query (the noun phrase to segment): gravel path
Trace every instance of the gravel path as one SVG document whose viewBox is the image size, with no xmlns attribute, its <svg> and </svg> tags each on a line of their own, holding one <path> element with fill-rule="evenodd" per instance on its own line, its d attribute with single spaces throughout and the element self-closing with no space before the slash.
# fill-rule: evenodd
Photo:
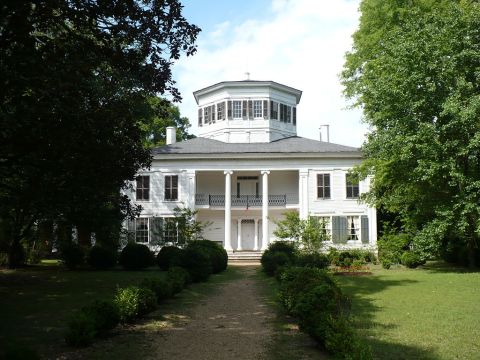
<svg viewBox="0 0 480 360">
<path fill-rule="evenodd" d="M 164 329 L 157 342 L 158 350 L 152 352 L 152 358 L 174 360 L 198 360 L 233 359 L 237 360 L 246 359 L 261 359 L 265 357 L 274 334 L 273 323 L 276 314 L 266 303 L 260 292 L 259 285 L 253 277 L 259 266 L 247 266 L 235 265 L 242 274 L 241 277 L 224 284 L 220 291 L 201 300 L 199 305 L 195 307 L 190 318 L 172 328 Z"/>
</svg>

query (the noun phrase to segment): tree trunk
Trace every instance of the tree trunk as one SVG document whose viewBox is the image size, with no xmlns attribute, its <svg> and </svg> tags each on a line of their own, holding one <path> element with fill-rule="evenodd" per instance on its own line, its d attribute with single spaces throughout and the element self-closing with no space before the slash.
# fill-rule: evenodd
<svg viewBox="0 0 480 360">
<path fill-rule="evenodd" d="M 476 267 L 475 254 L 476 243 L 475 238 L 474 236 L 470 236 L 468 240 L 467 246 L 468 254 L 468 265 L 469 269 L 473 269 Z"/>
<path fill-rule="evenodd" d="M 91 232 L 85 227 L 80 225 L 79 227 L 77 224 L 77 229 L 78 243 L 81 245 L 85 247 L 90 247 L 91 245 Z"/>
<path fill-rule="evenodd" d="M 12 234 L 12 241 L 11 241 L 8 253 L 8 266 L 10 269 L 14 269 L 24 264 L 25 256 L 24 251 L 21 244 L 20 243 L 21 238 L 20 234 Z"/>
</svg>

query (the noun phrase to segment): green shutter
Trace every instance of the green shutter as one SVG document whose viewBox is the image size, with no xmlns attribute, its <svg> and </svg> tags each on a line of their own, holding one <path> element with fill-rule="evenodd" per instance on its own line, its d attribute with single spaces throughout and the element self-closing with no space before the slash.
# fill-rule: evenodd
<svg viewBox="0 0 480 360">
<path fill-rule="evenodd" d="M 157 217 L 153 217 L 149 219 L 150 242 L 150 244 L 155 245 L 160 245 L 161 243 L 162 238 L 163 218 Z"/>
<path fill-rule="evenodd" d="M 127 241 L 130 242 L 135 241 L 135 234 L 136 230 L 135 225 L 135 219 L 128 219 L 127 222 Z"/>
<path fill-rule="evenodd" d="M 232 101 L 228 101 L 227 104 L 228 120 L 232 120 Z"/>
<path fill-rule="evenodd" d="M 364 215 L 362 215 L 361 218 L 361 237 L 362 243 L 369 243 L 369 225 L 368 216 Z"/>
<path fill-rule="evenodd" d="M 347 241 L 347 218 L 343 216 L 333 216 L 332 219 L 332 239 L 333 243 L 342 244 L 346 243 Z"/>
<path fill-rule="evenodd" d="M 253 113 L 253 104 L 252 100 L 249 100 L 248 103 L 248 117 L 249 119 L 253 119 L 254 118 Z"/>
<path fill-rule="evenodd" d="M 247 109 L 248 105 L 246 104 L 248 104 L 247 100 L 244 100 L 242 103 L 242 116 L 243 120 L 246 120 L 247 118 Z"/>
</svg>

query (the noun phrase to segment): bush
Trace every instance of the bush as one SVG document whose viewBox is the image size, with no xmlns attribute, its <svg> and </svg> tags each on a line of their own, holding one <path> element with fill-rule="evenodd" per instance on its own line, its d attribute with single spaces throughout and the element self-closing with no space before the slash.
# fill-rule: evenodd
<svg viewBox="0 0 480 360">
<path fill-rule="evenodd" d="M 325 349 L 336 356 L 336 358 L 362 360 L 371 360 L 373 357 L 370 347 L 361 341 L 356 334 L 350 322 L 347 318 L 341 316 L 337 318 L 330 317 L 328 321 L 328 326 L 325 337 Z"/>
<path fill-rule="evenodd" d="M 425 264 L 425 260 L 423 260 L 419 254 L 409 251 L 402 253 L 401 260 L 401 264 L 409 268 L 415 268 L 421 265 Z"/>
<path fill-rule="evenodd" d="M 269 251 L 273 253 L 279 252 L 284 253 L 287 255 L 290 260 L 290 262 L 294 262 L 297 252 L 294 243 L 286 241 L 275 241 L 277 242 L 270 243 L 268 248 L 268 252 Z"/>
<path fill-rule="evenodd" d="M 120 315 L 120 319 L 122 323 L 128 323 L 156 309 L 157 300 L 154 293 L 148 289 L 131 286 L 130 287 L 118 289 L 115 298 L 115 302 L 118 307 Z"/>
<path fill-rule="evenodd" d="M 380 261 L 383 263 L 382 259 L 386 259 L 392 264 L 399 264 L 401 261 L 401 257 L 404 252 L 408 250 L 411 240 L 407 234 L 385 234 L 378 240 L 379 256 Z"/>
<path fill-rule="evenodd" d="M 83 313 L 92 319 L 94 323 L 94 327 L 96 334 L 104 334 L 117 326 L 120 320 L 120 316 L 119 309 L 116 303 L 112 301 L 101 300 L 97 300 L 91 305 L 82 309 L 81 312 Z"/>
<path fill-rule="evenodd" d="M 187 247 L 184 251 L 184 255 L 183 266 L 188 272 L 192 281 L 195 282 L 207 281 L 209 277 L 212 273 L 212 265 L 210 259 L 209 253 L 205 249 L 198 247 Z"/>
<path fill-rule="evenodd" d="M 190 242 L 187 248 L 201 248 L 207 251 L 209 255 L 212 267 L 212 272 L 215 274 L 220 272 L 226 270 L 228 263 L 228 255 L 225 249 L 215 242 L 208 240 L 197 240 Z"/>
<path fill-rule="evenodd" d="M 383 268 L 386 269 L 390 269 L 393 264 L 391 260 L 388 258 L 384 257 L 383 259 L 382 257 L 381 263 Z"/>
<path fill-rule="evenodd" d="M 167 270 L 173 266 L 181 266 L 182 262 L 183 250 L 175 246 L 165 246 L 160 249 L 156 259 L 158 266 L 163 270 Z"/>
<path fill-rule="evenodd" d="M 261 258 L 261 264 L 265 273 L 270 276 L 274 276 L 281 268 L 291 265 L 292 261 L 288 254 L 284 252 L 273 252 L 270 250 L 266 250 L 263 254 Z"/>
<path fill-rule="evenodd" d="M 84 264 L 85 254 L 84 249 L 80 245 L 76 243 L 70 242 L 62 246 L 60 250 L 61 254 L 61 258 L 63 261 L 66 267 L 70 269 L 74 269 Z"/>
<path fill-rule="evenodd" d="M 327 255 L 320 253 L 301 253 L 297 255 L 295 265 L 303 267 L 311 267 L 315 268 L 324 269 L 328 268 L 330 264 L 330 261 Z"/>
<path fill-rule="evenodd" d="M 173 296 L 172 283 L 170 280 L 157 278 L 146 278 L 140 283 L 140 287 L 148 289 L 152 291 L 156 295 L 157 303 L 159 303 Z"/>
<path fill-rule="evenodd" d="M 109 249 L 101 246 L 95 245 L 89 251 L 87 257 L 87 263 L 92 267 L 96 269 L 100 269 L 102 270 L 114 267 L 116 263 L 116 259 L 117 255 L 115 250 Z"/>
<path fill-rule="evenodd" d="M 121 253 L 120 258 L 120 264 L 127 270 L 137 270 L 144 269 L 152 265 L 153 260 L 153 256 L 151 252 L 147 246 L 142 244 L 132 243 L 128 243 L 124 248 Z"/>
<path fill-rule="evenodd" d="M 326 283 L 334 287 L 338 288 L 332 276 L 324 270 L 305 267 L 291 267 L 284 271 L 280 277 L 279 298 L 286 311 L 293 315 L 295 311 L 295 307 L 300 296 L 312 288 L 322 283 Z"/>
<path fill-rule="evenodd" d="M 65 335 L 65 340 L 68 345 L 77 347 L 86 346 L 92 343 L 94 339 L 96 334 L 95 325 L 95 321 L 93 317 L 89 314 L 85 312 L 81 311 L 74 314 L 68 321 L 67 327 L 67 331 Z"/>
<path fill-rule="evenodd" d="M 188 271 L 183 268 L 179 267 L 173 267 L 168 270 L 167 274 L 167 278 L 171 285 L 172 293 L 172 295 L 176 294 L 182 291 L 190 281 L 190 276 L 188 272 Z"/>
</svg>

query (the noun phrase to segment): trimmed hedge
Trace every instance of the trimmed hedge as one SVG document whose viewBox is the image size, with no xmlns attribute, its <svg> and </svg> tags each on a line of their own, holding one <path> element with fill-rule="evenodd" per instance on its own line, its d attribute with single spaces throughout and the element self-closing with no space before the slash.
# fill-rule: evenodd
<svg viewBox="0 0 480 360">
<path fill-rule="evenodd" d="M 296 266 L 307 267 L 311 267 L 321 269 L 325 269 L 329 267 L 330 263 L 330 259 L 326 254 L 318 253 L 301 253 L 296 256 L 295 264 Z"/>
<path fill-rule="evenodd" d="M 155 310 L 157 302 L 154 292 L 149 289 L 142 288 L 134 286 L 130 286 L 130 287 L 118 289 L 114 300 L 119 309 L 120 317 L 120 321 L 123 323 L 131 323 L 136 319 L 154 310 Z"/>
<path fill-rule="evenodd" d="M 67 344 L 71 346 L 78 347 L 86 346 L 92 343 L 94 339 L 96 334 L 95 325 L 95 321 L 92 315 L 84 312 L 80 311 L 71 316 L 68 321 L 67 326 L 67 330 L 65 336 L 65 340 Z"/>
<path fill-rule="evenodd" d="M 283 252 L 277 252 L 270 250 L 266 250 L 262 255 L 261 259 L 261 263 L 263 270 L 266 274 L 270 276 L 274 276 L 279 270 L 292 264 L 292 260 L 287 253 Z"/>
<path fill-rule="evenodd" d="M 181 267 L 171 267 L 167 273 L 167 278 L 170 283 L 172 291 L 172 296 L 182 291 L 191 281 L 190 275 L 188 271 Z"/>
<path fill-rule="evenodd" d="M 159 267 L 163 270 L 167 270 L 173 266 L 181 266 L 183 257 L 183 250 L 175 246 L 163 246 L 157 255 L 156 260 Z"/>
<path fill-rule="evenodd" d="M 270 243 L 268 247 L 268 250 L 272 252 L 278 252 L 285 253 L 289 258 L 292 263 L 293 263 L 296 257 L 297 253 L 296 247 L 295 247 L 294 243 L 286 241 L 275 241 L 277 242 Z"/>
<path fill-rule="evenodd" d="M 103 335 L 114 328 L 119 324 L 120 320 L 120 316 L 119 309 L 116 303 L 112 301 L 100 300 L 96 300 L 89 306 L 83 308 L 81 312 L 92 318 L 94 322 L 95 335 Z"/>
<path fill-rule="evenodd" d="M 228 263 L 228 255 L 225 249 L 221 246 L 215 242 L 208 240 L 196 240 L 191 242 L 190 242 L 187 248 L 200 248 L 205 250 L 209 255 L 212 267 L 212 273 L 216 274 L 225 270 L 226 270 Z"/>
<path fill-rule="evenodd" d="M 96 245 L 89 250 L 87 257 L 87 263 L 92 267 L 96 269 L 101 270 L 112 268 L 116 265 L 117 258 L 117 254 L 115 250 L 106 248 L 102 246 Z"/>
<path fill-rule="evenodd" d="M 400 259 L 401 260 L 401 264 L 409 268 L 415 268 L 421 265 L 425 264 L 425 261 L 419 254 L 409 251 L 403 253 Z"/>
<path fill-rule="evenodd" d="M 152 265 L 153 261 L 153 254 L 146 245 L 135 243 L 128 243 L 123 249 L 121 253 L 119 263 L 127 270 L 139 270 L 144 269 Z"/>
<path fill-rule="evenodd" d="M 187 270 L 189 274 L 192 281 L 195 282 L 207 281 L 212 273 L 212 264 L 210 258 L 209 252 L 205 249 L 200 247 L 187 247 L 184 251 L 183 267 Z"/>
<path fill-rule="evenodd" d="M 173 287 L 172 282 L 167 279 L 153 278 L 146 278 L 142 280 L 139 286 L 150 290 L 154 293 L 156 297 L 157 303 L 161 303 L 163 301 L 173 296 Z"/>
<path fill-rule="evenodd" d="M 80 245 L 76 243 L 70 242 L 61 246 L 60 253 L 61 258 L 66 267 L 70 269 L 74 269 L 84 264 L 85 262 L 85 251 Z"/>
</svg>

